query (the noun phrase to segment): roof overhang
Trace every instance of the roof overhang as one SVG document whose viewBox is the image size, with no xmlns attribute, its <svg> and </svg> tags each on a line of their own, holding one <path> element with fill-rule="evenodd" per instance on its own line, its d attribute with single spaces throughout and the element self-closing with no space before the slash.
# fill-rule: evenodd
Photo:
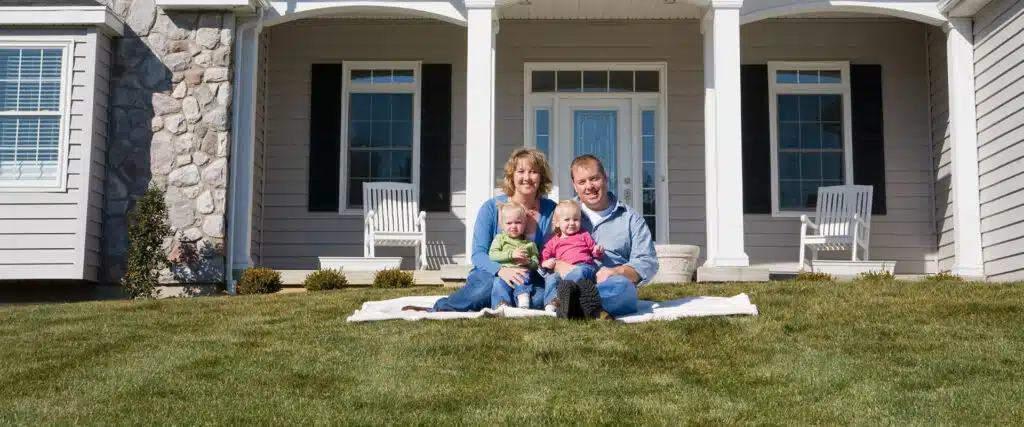
<svg viewBox="0 0 1024 427">
<path fill-rule="evenodd" d="M 0 26 L 93 26 L 98 27 L 110 36 L 124 36 L 124 23 L 106 7 L 98 5 L 96 6 L 14 6 L 0 7 Z"/>
<path fill-rule="evenodd" d="M 939 10 L 944 14 L 951 17 L 971 17 L 990 2 L 992 0 L 939 0 L 938 5 Z"/>
</svg>

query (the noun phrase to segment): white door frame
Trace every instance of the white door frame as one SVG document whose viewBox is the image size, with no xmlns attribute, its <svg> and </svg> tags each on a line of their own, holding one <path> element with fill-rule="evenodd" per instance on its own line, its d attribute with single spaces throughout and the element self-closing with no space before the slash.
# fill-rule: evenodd
<svg viewBox="0 0 1024 427">
<path fill-rule="evenodd" d="M 641 112 L 654 109 L 656 117 L 655 129 L 656 199 L 655 203 L 657 222 L 655 233 L 659 244 L 668 243 L 670 238 L 667 167 L 668 140 L 667 113 L 667 63 L 661 62 L 625 63 L 598 62 L 525 62 L 524 67 L 524 146 L 535 148 L 536 110 L 543 109 L 549 110 L 549 147 L 560 138 L 559 112 L 563 103 L 579 100 L 606 99 L 630 99 L 631 116 L 630 135 L 625 141 L 630 141 L 631 177 L 634 205 L 638 211 L 642 211 L 642 163 Z M 642 71 L 659 71 L 659 92 L 556 92 L 532 93 L 532 71 L 550 71 L 578 70 L 619 71 L 623 70 Z M 560 169 L 555 165 L 568 165 L 571 159 L 562 159 L 557 156 L 548 160 L 554 170 Z M 555 186 L 550 197 L 557 198 L 560 181 L 569 182 L 568 176 L 562 177 L 554 176 Z"/>
</svg>

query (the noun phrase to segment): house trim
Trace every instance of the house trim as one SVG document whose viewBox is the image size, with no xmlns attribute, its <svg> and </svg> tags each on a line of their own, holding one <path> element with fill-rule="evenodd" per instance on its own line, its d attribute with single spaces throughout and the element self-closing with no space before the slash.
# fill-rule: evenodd
<svg viewBox="0 0 1024 427">
<path fill-rule="evenodd" d="M 770 145 L 771 169 L 772 217 L 797 217 L 809 213 L 805 211 L 789 211 L 781 209 L 779 192 L 778 127 L 778 110 L 777 95 L 782 94 L 838 94 L 842 96 L 843 108 L 843 183 L 849 185 L 853 183 L 852 113 L 849 62 L 844 61 L 802 62 L 778 62 L 770 61 L 768 65 Z M 841 75 L 841 84 L 783 84 L 777 83 L 776 73 L 781 70 L 839 70 Z"/>
<path fill-rule="evenodd" d="M 940 12 L 949 17 L 968 17 L 972 16 L 991 2 L 991 0 L 939 0 L 937 6 Z"/>
<path fill-rule="evenodd" d="M 398 14 L 429 18 L 462 26 L 468 26 L 468 13 L 460 1 L 398 1 L 376 0 L 300 2 L 289 0 L 287 1 L 269 1 L 270 8 L 273 12 L 273 17 L 265 21 L 264 26 L 272 26 L 296 20 L 326 15 L 333 15 L 341 13 L 378 13 L 388 15 Z"/>
<path fill-rule="evenodd" d="M 110 36 L 124 36 L 124 23 L 118 18 L 105 6 L 81 6 L 77 7 L 39 6 L 10 6 L 8 7 L 0 7 L 0 26 L 95 26 L 99 27 Z"/>
<path fill-rule="evenodd" d="M 71 94 L 73 84 L 72 75 L 74 56 L 75 42 L 73 38 L 61 36 L 13 36 L 9 37 L 0 37 L 0 47 L 15 48 L 62 48 L 61 83 L 59 109 L 56 114 L 51 113 L 45 115 L 56 115 L 59 119 L 58 148 L 56 180 L 37 180 L 29 182 L 19 181 L 0 183 L 0 193 L 27 192 L 53 192 L 58 193 L 65 192 L 68 187 L 68 160 L 70 152 Z M 33 115 L 28 110 L 8 113 L 0 112 L 3 116 L 14 116 Z M 87 134 L 87 139 L 81 143 L 87 148 L 91 149 L 91 134 Z M 93 99 L 91 90 L 86 97 L 87 101 Z"/>
</svg>

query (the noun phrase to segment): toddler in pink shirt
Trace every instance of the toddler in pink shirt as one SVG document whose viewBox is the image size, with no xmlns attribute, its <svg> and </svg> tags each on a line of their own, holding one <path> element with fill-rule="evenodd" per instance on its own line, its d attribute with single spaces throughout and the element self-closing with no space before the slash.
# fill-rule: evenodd
<svg viewBox="0 0 1024 427">
<path fill-rule="evenodd" d="M 555 226 L 554 235 L 545 243 L 541 258 L 541 267 L 552 272 L 547 281 L 554 284 L 563 279 L 558 274 L 553 271 L 557 260 L 577 266 L 564 279 L 576 281 L 584 279 L 595 280 L 597 269 L 595 259 L 603 257 L 603 249 L 594 241 L 589 232 L 581 230 L 581 207 L 576 201 L 565 200 L 559 202 L 554 212 L 553 222 Z M 544 308 L 549 311 L 554 311 L 557 301 L 553 302 Z"/>
</svg>

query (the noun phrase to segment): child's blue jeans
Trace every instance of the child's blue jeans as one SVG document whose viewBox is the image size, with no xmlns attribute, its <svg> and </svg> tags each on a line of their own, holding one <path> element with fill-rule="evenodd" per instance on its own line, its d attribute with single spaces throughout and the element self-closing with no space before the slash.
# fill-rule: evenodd
<svg viewBox="0 0 1024 427">
<path fill-rule="evenodd" d="M 513 307 L 517 306 L 518 295 L 525 293 L 530 295 L 530 309 L 542 309 L 544 304 L 551 299 L 547 299 L 549 294 L 553 297 L 556 294 L 546 286 L 547 282 L 540 274 L 535 271 L 531 271 L 526 282 L 513 288 L 504 280 L 499 276 L 494 277 L 491 290 L 491 308 L 497 308 L 499 304 L 504 303 Z"/>
</svg>

